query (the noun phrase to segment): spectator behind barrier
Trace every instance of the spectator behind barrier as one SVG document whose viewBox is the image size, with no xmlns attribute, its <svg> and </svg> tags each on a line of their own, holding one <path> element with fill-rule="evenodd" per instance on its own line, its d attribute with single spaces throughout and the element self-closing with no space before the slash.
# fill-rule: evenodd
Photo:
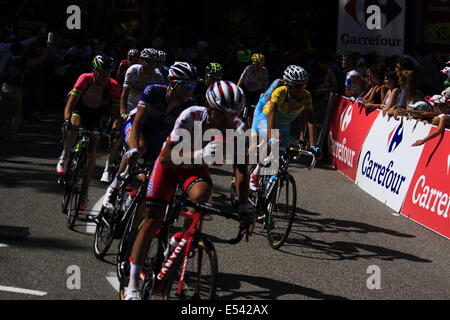
<svg viewBox="0 0 450 320">
<path fill-rule="evenodd" d="M 439 115 L 433 118 L 432 125 L 437 126 L 437 130 L 431 133 L 426 137 L 422 139 L 415 142 L 412 146 L 418 146 L 422 145 L 428 141 L 434 139 L 434 138 L 443 134 L 445 129 L 450 129 L 450 100 L 443 96 L 435 102 L 435 107 Z"/>
<path fill-rule="evenodd" d="M 358 53 L 351 51 L 347 51 L 342 57 L 342 68 L 346 74 L 345 87 L 345 95 L 349 97 L 359 97 L 365 88 L 365 82 L 361 75 L 357 70 L 356 65 L 358 61 Z"/>
<path fill-rule="evenodd" d="M 415 104 L 420 101 L 424 101 L 423 95 L 417 88 L 415 73 L 414 71 L 399 71 L 399 83 L 401 91 L 400 92 L 396 106 L 395 106 L 388 111 L 392 111 L 395 118 L 407 109 L 413 110 L 414 109 L 421 105 L 423 109 L 423 104 Z"/>
<path fill-rule="evenodd" d="M 396 71 L 398 76 L 399 76 L 402 71 L 414 71 L 414 63 L 409 59 L 405 57 L 399 57 L 396 64 L 395 71 Z"/>
<path fill-rule="evenodd" d="M 384 81 L 384 86 L 386 89 L 383 100 L 381 104 L 367 103 L 364 104 L 364 107 L 369 110 L 382 109 L 384 116 L 388 110 L 395 106 L 397 101 L 398 101 L 398 97 L 400 90 L 398 86 L 398 78 L 396 72 L 389 72 L 385 74 Z"/>
<path fill-rule="evenodd" d="M 384 99 L 388 89 L 383 85 L 384 79 L 387 69 L 384 63 L 379 63 L 372 66 L 367 69 L 367 78 L 366 93 L 360 97 L 363 102 L 371 104 L 377 104 L 377 105 L 381 104 Z"/>
</svg>

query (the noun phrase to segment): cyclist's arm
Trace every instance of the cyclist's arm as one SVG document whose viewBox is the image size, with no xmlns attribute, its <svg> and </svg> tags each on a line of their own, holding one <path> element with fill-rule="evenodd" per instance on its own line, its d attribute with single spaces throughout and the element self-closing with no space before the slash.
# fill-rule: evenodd
<svg viewBox="0 0 450 320">
<path fill-rule="evenodd" d="M 249 187 L 248 176 L 247 165 L 233 165 L 234 172 L 235 176 L 235 184 L 238 197 L 240 205 L 241 204 L 247 204 L 248 199 Z"/>
<path fill-rule="evenodd" d="M 172 161 L 172 157 L 171 157 L 173 149 L 178 142 L 167 140 L 165 143 L 161 152 L 160 159 L 161 164 L 166 167 L 172 167 L 176 166 Z"/>
<path fill-rule="evenodd" d="M 139 137 L 145 120 L 147 116 L 147 113 L 144 107 L 138 107 L 137 110 L 133 123 L 130 136 L 128 140 L 128 144 L 130 149 L 138 149 L 139 143 Z"/>
<path fill-rule="evenodd" d="M 316 144 L 315 138 L 316 128 L 314 116 L 314 114 L 312 110 L 306 110 L 305 113 L 305 115 L 308 127 L 309 138 L 310 142 L 310 146 L 315 146 Z"/>
<path fill-rule="evenodd" d="M 120 99 L 120 115 L 128 113 L 127 112 L 127 105 L 128 97 L 130 92 L 130 88 L 128 86 L 124 86 L 122 90 L 121 96 Z"/>
<path fill-rule="evenodd" d="M 64 119 L 70 119 L 71 117 L 73 108 L 78 104 L 80 97 L 76 95 L 71 94 L 69 98 L 65 107 L 64 114 Z"/>
<path fill-rule="evenodd" d="M 271 102 L 269 107 L 269 111 L 267 115 L 267 141 L 270 141 L 271 137 L 271 130 L 276 128 L 276 116 L 278 109 L 278 104 L 275 102 Z"/>
</svg>

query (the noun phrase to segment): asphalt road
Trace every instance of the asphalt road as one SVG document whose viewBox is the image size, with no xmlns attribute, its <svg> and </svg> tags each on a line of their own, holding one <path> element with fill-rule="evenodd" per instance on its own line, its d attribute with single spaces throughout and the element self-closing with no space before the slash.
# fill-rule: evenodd
<svg viewBox="0 0 450 320">
<path fill-rule="evenodd" d="M 219 296 L 223 299 L 251 300 L 258 299 L 280 300 L 325 299 L 450 299 L 450 293 L 450 248 L 447 240 L 403 217 L 393 214 L 392 210 L 365 193 L 341 174 L 322 165 L 311 171 L 294 164 L 290 171 L 297 181 L 299 213 L 288 241 L 279 251 L 269 248 L 263 228 L 259 224 L 251 240 L 232 247 L 224 242 L 236 234 L 237 223 L 216 217 L 207 222 L 204 229 L 216 246 L 219 262 Z M 54 115 L 46 117 L 40 122 L 26 122 L 24 132 L 21 136 L 24 142 L 16 144 L 0 141 L 0 299 L 33 299 L 100 300 L 117 299 L 114 253 L 118 251 L 114 243 L 105 262 L 98 261 L 93 254 L 93 227 L 83 222 L 77 223 L 76 232 L 66 228 L 66 218 L 60 211 L 60 189 L 56 182 L 55 166 L 61 150 L 59 129 L 61 117 Z M 227 198 L 230 179 L 229 168 L 221 167 L 212 170 L 215 187 L 214 201 L 223 202 Z M 100 152 L 97 171 L 90 194 L 90 207 L 94 207 L 106 189 L 99 180 L 106 153 Z M 372 281 L 377 274 L 379 282 Z M 369 284 L 380 284 L 375 288 Z"/>
</svg>

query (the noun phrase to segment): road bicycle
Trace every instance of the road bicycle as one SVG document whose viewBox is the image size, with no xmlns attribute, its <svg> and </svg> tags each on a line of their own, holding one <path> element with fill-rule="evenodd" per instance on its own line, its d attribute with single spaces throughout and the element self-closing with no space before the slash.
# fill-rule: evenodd
<svg viewBox="0 0 450 320">
<path fill-rule="evenodd" d="M 223 212 L 207 203 L 197 204 L 190 202 L 183 194 L 175 197 L 174 203 L 166 210 L 166 214 L 163 224 L 157 231 L 149 253 L 148 258 L 143 267 L 143 271 L 140 276 L 142 281 L 141 289 L 141 298 L 144 300 L 160 298 L 166 300 L 173 298 L 182 299 L 215 299 L 218 273 L 218 267 L 217 254 L 213 245 L 202 232 L 204 214 L 215 214 L 232 220 L 239 221 L 239 215 L 231 213 Z M 118 276 L 120 284 L 120 299 L 124 299 L 125 288 L 128 284 L 130 265 L 132 263 L 131 250 L 139 228 L 132 229 L 133 223 L 131 219 L 127 228 L 128 234 L 128 240 L 127 245 L 122 245 L 122 253 L 118 257 Z M 185 217 L 190 223 L 184 231 L 173 233 L 173 224 L 179 216 Z M 244 236 L 239 233 L 237 237 L 227 241 L 231 244 L 238 244 Z M 195 212 L 191 213 L 183 209 L 187 207 L 194 208 Z"/>
<path fill-rule="evenodd" d="M 88 156 L 88 148 L 91 137 L 94 133 L 91 131 L 80 128 L 78 130 L 79 134 L 76 142 L 69 154 L 67 163 L 66 174 L 58 179 L 58 183 L 62 185 L 63 189 L 62 208 L 62 212 L 66 214 L 68 218 L 67 223 L 69 228 L 73 229 L 75 222 L 79 216 L 82 193 L 82 188 L 84 183 L 87 166 Z M 67 136 L 63 136 L 63 143 L 66 137 Z"/>
<path fill-rule="evenodd" d="M 122 174 L 118 174 L 119 186 L 111 198 L 112 208 L 102 207 L 99 214 L 95 219 L 96 227 L 94 238 L 94 253 L 97 259 L 103 259 L 107 253 L 112 243 L 115 238 L 121 238 L 126 227 L 128 221 L 137 207 L 137 203 L 145 196 L 146 187 L 150 176 L 152 164 L 148 166 L 131 170 L 128 165 Z M 133 178 L 137 178 L 139 186 L 134 189 L 131 185 Z"/>
<path fill-rule="evenodd" d="M 284 151 L 279 158 L 279 166 L 276 174 L 261 174 L 259 178 L 257 191 L 250 190 L 249 195 L 249 207 L 254 210 L 257 217 L 257 221 L 262 223 L 266 232 L 267 238 L 270 246 L 275 249 L 279 249 L 287 240 L 296 214 L 297 198 L 297 189 L 295 180 L 288 170 L 290 164 L 294 160 L 298 160 L 303 156 L 313 157 L 308 168 L 310 170 L 315 167 L 316 161 L 315 153 L 303 150 L 299 147 L 290 146 Z M 232 184 L 231 197 L 231 202 L 236 203 L 235 192 Z M 256 166 L 253 166 L 249 172 L 250 176 Z"/>
</svg>

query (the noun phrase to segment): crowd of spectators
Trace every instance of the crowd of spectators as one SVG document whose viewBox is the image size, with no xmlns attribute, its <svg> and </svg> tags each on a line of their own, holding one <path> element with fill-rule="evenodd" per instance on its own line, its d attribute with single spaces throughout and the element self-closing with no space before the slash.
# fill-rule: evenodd
<svg viewBox="0 0 450 320">
<path fill-rule="evenodd" d="M 114 43 L 106 43 L 100 39 L 91 39 L 81 34 L 77 36 L 56 33 L 55 41 L 49 46 L 47 42 L 48 30 L 42 29 L 33 37 L 19 40 L 13 35 L 2 32 L 0 42 L 0 67 L 2 87 L 2 101 L 14 100 L 12 114 L 16 119 L 14 134 L 16 134 L 22 118 L 39 121 L 51 108 L 62 108 L 67 93 L 79 75 L 85 72 L 91 72 L 91 60 L 97 53 L 104 53 L 110 55 L 118 62 L 125 58 L 128 50 L 134 48 L 140 50 L 145 47 L 151 47 L 167 52 L 167 66 L 176 61 L 189 61 L 202 70 L 211 62 L 221 63 L 224 67 L 224 78 L 237 82 L 242 72 L 249 63 L 251 54 L 257 52 L 265 55 L 265 66 L 269 73 L 270 81 L 281 77 L 283 71 L 288 65 L 295 64 L 304 67 L 309 74 L 308 90 L 312 93 L 316 114 L 324 115 L 330 92 L 346 95 L 362 101 L 368 110 L 376 108 L 382 109 L 385 113 L 396 117 L 402 114 L 433 122 L 433 115 L 448 106 L 450 78 L 450 56 L 427 53 L 422 47 L 415 55 L 385 57 L 372 52 L 362 55 L 355 52 L 349 52 L 340 57 L 331 49 L 312 49 L 302 43 L 291 46 L 267 37 L 259 41 L 231 38 L 203 40 L 198 37 L 182 38 L 175 35 L 156 37 L 147 42 L 139 38 L 127 39 L 119 39 Z M 12 85 L 17 89 L 12 95 L 11 91 Z M 5 115 L 5 107 L 2 107 L 1 115 Z M 11 63 L 14 59 L 15 68 L 11 68 Z M 11 85 L 8 78 L 15 78 Z M 12 76 L 11 72 L 21 74 Z"/>
</svg>

